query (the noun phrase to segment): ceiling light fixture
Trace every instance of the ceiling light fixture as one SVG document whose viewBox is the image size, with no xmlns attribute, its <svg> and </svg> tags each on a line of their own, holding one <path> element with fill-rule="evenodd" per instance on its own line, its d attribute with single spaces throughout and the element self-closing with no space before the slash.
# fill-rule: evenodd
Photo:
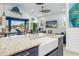
<svg viewBox="0 0 79 59">
<path fill-rule="evenodd" d="M 45 13 L 47 13 L 51 11 L 50 9 L 49 9 L 44 6 L 42 6 L 40 12 Z"/>
<path fill-rule="evenodd" d="M 36 3 L 36 4 L 41 6 L 40 12 L 43 14 L 50 12 L 51 10 L 46 7 L 46 4 L 42 3 Z"/>
</svg>

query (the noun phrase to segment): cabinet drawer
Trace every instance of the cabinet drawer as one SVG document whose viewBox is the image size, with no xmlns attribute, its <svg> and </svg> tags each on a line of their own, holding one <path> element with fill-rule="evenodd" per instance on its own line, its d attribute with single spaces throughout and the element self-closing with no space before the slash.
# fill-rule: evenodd
<svg viewBox="0 0 79 59">
<path fill-rule="evenodd" d="M 37 56 L 38 54 L 38 47 L 35 47 L 30 49 L 17 53 L 12 56 Z"/>
</svg>

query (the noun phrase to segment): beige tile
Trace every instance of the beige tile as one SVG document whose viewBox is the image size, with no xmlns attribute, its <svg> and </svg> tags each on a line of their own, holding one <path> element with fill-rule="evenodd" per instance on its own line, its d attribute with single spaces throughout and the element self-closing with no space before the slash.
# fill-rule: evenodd
<svg viewBox="0 0 79 59">
<path fill-rule="evenodd" d="M 63 53 L 64 51 L 64 56 L 79 56 L 79 54 L 66 50 L 65 46 L 64 45 L 64 49 Z"/>
</svg>

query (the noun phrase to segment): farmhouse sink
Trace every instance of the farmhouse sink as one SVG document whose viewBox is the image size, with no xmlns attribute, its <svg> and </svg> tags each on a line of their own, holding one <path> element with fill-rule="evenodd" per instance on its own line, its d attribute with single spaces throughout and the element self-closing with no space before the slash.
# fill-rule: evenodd
<svg viewBox="0 0 79 59">
<path fill-rule="evenodd" d="M 50 52 L 56 48 L 58 47 L 58 39 L 56 38 L 44 37 L 40 38 L 38 38 L 37 41 L 41 43 L 39 46 L 39 56 L 43 56 Z"/>
</svg>

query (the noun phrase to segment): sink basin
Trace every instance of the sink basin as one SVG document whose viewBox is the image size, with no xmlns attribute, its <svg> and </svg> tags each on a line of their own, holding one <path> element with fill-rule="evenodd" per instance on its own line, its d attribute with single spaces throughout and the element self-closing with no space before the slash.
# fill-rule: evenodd
<svg viewBox="0 0 79 59">
<path fill-rule="evenodd" d="M 44 38 L 40 38 L 36 39 L 41 43 L 39 46 L 39 56 L 43 56 L 50 52 L 56 48 L 58 47 L 58 39 L 54 38 L 55 39 L 48 37 L 42 37 Z"/>
<path fill-rule="evenodd" d="M 40 37 L 42 38 L 37 38 L 36 40 L 41 43 L 43 44 L 44 42 L 44 44 L 58 39 L 54 38 L 56 39 L 53 39 L 49 37 Z"/>
</svg>

